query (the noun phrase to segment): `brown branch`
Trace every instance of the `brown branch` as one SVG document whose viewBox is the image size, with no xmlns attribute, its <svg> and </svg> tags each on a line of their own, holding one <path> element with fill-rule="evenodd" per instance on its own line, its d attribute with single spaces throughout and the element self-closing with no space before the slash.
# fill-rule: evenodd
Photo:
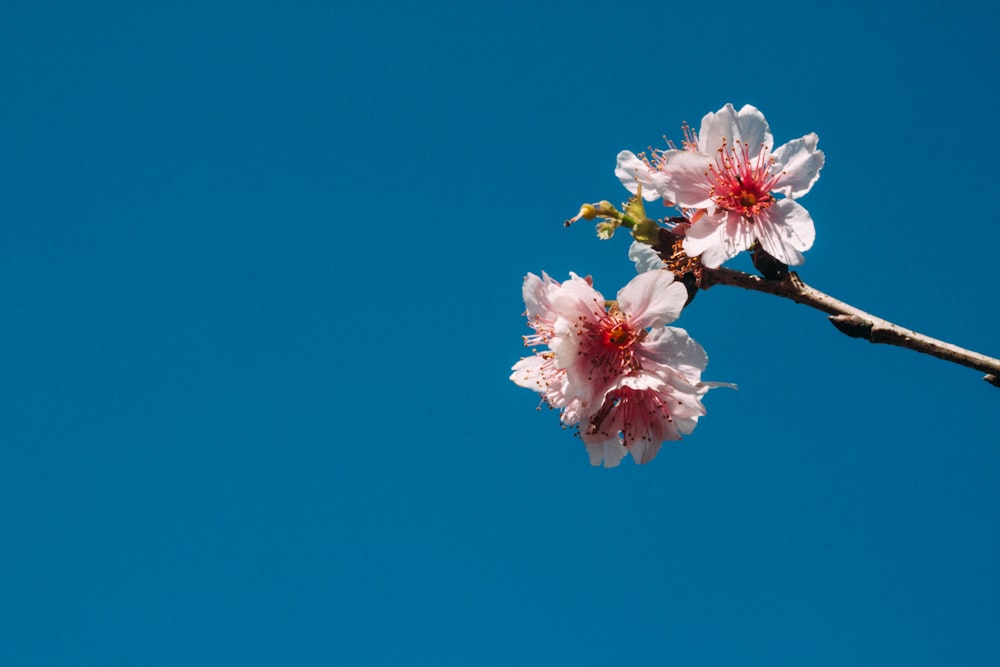
<svg viewBox="0 0 1000 667">
<path fill-rule="evenodd" d="M 727 285 L 774 295 L 807 305 L 829 315 L 830 320 L 838 330 L 849 336 L 864 339 L 870 342 L 899 346 L 978 370 L 987 374 L 984 379 L 992 385 L 1000 387 L 1000 359 L 992 358 L 902 327 L 868 313 L 828 295 L 807 285 L 793 271 L 778 279 L 765 278 L 726 268 L 709 269 L 705 268 L 700 286 L 706 289 L 714 285 Z"/>
</svg>

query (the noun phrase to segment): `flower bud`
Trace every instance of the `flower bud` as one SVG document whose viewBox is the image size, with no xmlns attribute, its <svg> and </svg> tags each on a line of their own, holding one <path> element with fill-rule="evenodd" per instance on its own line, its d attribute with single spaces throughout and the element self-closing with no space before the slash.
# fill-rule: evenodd
<svg viewBox="0 0 1000 667">
<path fill-rule="evenodd" d="M 567 227 L 581 219 L 591 220 L 597 217 L 598 213 L 598 208 L 592 204 L 586 203 L 581 206 L 577 215 L 565 221 L 563 226 Z"/>
<path fill-rule="evenodd" d="M 619 225 L 616 221 L 605 221 L 597 224 L 596 226 L 597 236 L 602 240 L 608 240 L 614 235 L 615 231 Z"/>
</svg>

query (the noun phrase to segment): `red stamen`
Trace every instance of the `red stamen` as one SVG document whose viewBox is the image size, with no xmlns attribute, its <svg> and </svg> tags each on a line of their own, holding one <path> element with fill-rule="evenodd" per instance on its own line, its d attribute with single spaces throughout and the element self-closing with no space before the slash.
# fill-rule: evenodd
<svg viewBox="0 0 1000 667">
<path fill-rule="evenodd" d="M 714 163 L 710 165 L 706 175 L 711 185 L 710 195 L 719 207 L 741 214 L 750 220 L 774 203 L 775 198 L 771 193 L 775 188 L 781 176 L 770 171 L 773 160 L 767 147 L 762 145 L 760 150 L 755 156 L 751 156 L 749 147 L 738 139 L 734 148 L 729 148 L 724 140 L 722 146 L 717 150 Z"/>
</svg>

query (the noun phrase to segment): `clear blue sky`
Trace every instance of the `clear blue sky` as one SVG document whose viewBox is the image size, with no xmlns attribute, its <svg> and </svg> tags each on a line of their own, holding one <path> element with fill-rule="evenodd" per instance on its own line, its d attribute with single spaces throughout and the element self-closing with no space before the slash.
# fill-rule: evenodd
<svg viewBox="0 0 1000 667">
<path fill-rule="evenodd" d="M 0 11 L 0 623 L 2 665 L 418 664 L 687 665 L 995 664 L 1000 661 L 1000 392 L 973 372 L 909 352 L 848 340 L 806 307 L 720 286 L 700 295 L 679 321 L 711 356 L 706 378 L 741 385 L 706 397 L 709 413 L 689 440 L 666 445 L 651 465 L 592 469 L 581 443 L 507 378 L 525 332 L 519 284 L 525 271 L 588 274 L 610 295 L 633 274 L 623 237 L 601 244 L 587 226 L 561 227 L 582 201 L 626 197 L 613 172 L 617 151 L 645 149 L 728 102 L 759 106 L 780 143 L 815 130 L 827 158 L 822 177 L 804 201 L 816 222 L 817 240 L 800 274 L 810 284 L 899 323 L 998 356 L 997 220 L 998 10 L 986 2 L 681 4 L 637 1 L 460 6 L 343 3 L 10 3 Z"/>
</svg>

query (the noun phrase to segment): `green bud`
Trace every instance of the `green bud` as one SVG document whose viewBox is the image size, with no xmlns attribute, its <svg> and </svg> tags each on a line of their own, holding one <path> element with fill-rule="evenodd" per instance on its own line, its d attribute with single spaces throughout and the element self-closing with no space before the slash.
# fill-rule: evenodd
<svg viewBox="0 0 1000 667">
<path fill-rule="evenodd" d="M 645 217 L 633 227 L 632 232 L 633 238 L 637 241 L 652 246 L 659 242 L 659 232 L 660 228 L 655 221 Z"/>
</svg>

